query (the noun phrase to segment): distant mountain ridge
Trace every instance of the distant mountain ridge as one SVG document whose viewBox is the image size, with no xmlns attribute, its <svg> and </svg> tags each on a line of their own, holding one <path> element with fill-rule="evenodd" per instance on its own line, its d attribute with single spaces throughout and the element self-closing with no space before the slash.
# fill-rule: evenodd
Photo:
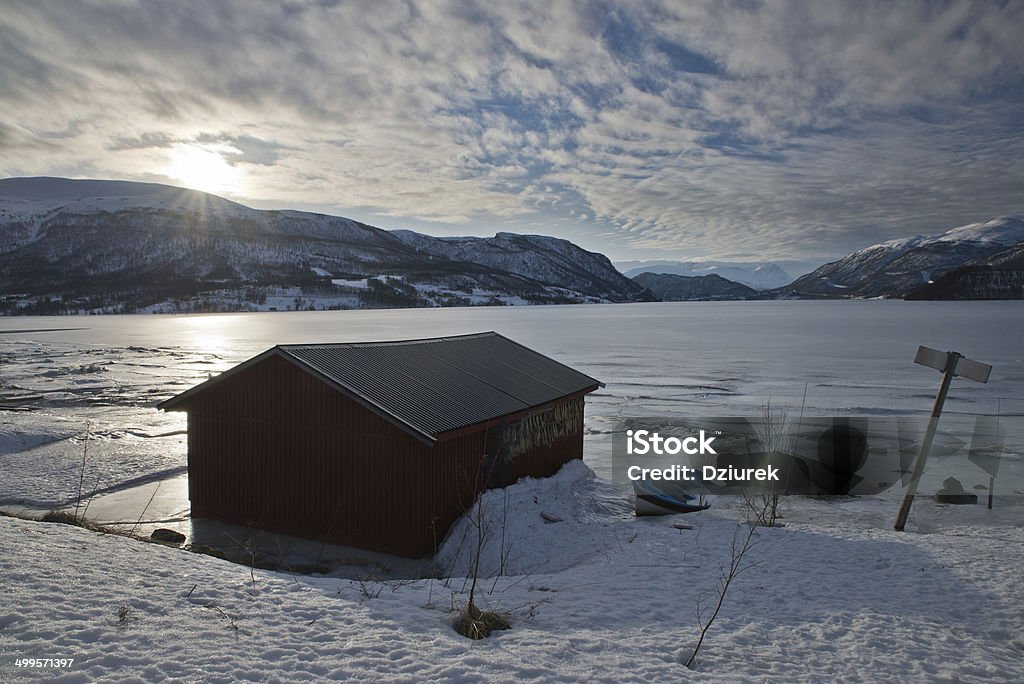
<svg viewBox="0 0 1024 684">
<path fill-rule="evenodd" d="M 407 231 L 390 232 L 345 218 L 304 212 L 257 210 L 213 195 L 160 184 L 50 178 L 0 179 L 0 313 L 37 313 L 205 310 L 253 310 L 272 308 L 360 308 L 525 303 L 618 302 L 651 300 L 653 295 L 618 272 L 607 258 L 557 238 L 500 233 L 492 238 L 436 238 Z"/>
<path fill-rule="evenodd" d="M 841 259 L 824 265 L 775 292 L 786 295 L 804 297 L 904 297 L 913 292 L 915 298 L 932 298 L 928 292 L 941 276 L 956 270 L 970 268 L 1002 272 L 1020 269 L 1019 259 L 1024 243 L 1024 219 L 1017 216 L 1008 216 L 958 227 L 935 236 L 917 236 L 884 242 L 855 252 Z M 950 289 L 934 288 L 934 298 L 985 298 L 980 291 L 986 288 L 976 277 L 969 287 L 980 288 L 974 297 L 969 291 L 955 292 Z M 1018 292 L 1012 298 L 1024 298 L 1024 293 Z M 1001 274 L 995 279 L 1006 280 Z"/>
<path fill-rule="evenodd" d="M 627 278 L 603 255 L 585 250 L 566 240 L 546 236 L 499 233 L 493 237 L 437 238 L 405 230 L 387 231 L 345 218 L 298 211 L 263 211 L 202 192 L 153 183 L 49 178 L 0 179 L 0 314 L 43 313 L 220 311 L 636 301 L 705 299 L 895 297 L 914 299 L 1024 299 L 1024 217 L 1008 216 L 954 228 L 941 234 L 892 240 L 854 252 L 784 286 L 765 289 L 768 282 L 790 277 L 775 264 L 730 264 L 726 262 L 622 262 L 654 265 L 675 278 L 657 278 L 638 267 L 625 269 L 635 278 Z"/>
<path fill-rule="evenodd" d="M 633 277 L 634 281 L 648 289 L 663 301 L 698 301 L 766 299 L 772 296 L 748 286 L 728 280 L 716 274 L 701 276 L 684 276 L 672 274 L 642 273 Z"/>
<path fill-rule="evenodd" d="M 714 274 L 731 281 L 759 290 L 768 290 L 783 286 L 793 281 L 792 277 L 776 264 L 771 262 L 757 263 L 749 263 L 714 261 L 680 261 L 655 260 L 651 261 L 626 261 L 616 264 L 626 276 L 632 278 L 643 273 L 670 274 L 692 277 L 710 275 Z"/>
</svg>

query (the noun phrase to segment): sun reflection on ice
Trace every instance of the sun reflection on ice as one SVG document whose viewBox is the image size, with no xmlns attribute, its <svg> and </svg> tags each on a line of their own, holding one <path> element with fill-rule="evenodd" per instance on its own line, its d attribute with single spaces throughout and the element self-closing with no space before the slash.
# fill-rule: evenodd
<svg viewBox="0 0 1024 684">
<path fill-rule="evenodd" d="M 234 364 L 236 360 L 237 346 L 235 339 L 230 333 L 237 323 L 237 316 L 229 315 L 201 314 L 188 317 L 188 322 L 180 332 L 181 346 L 206 356 L 204 363 L 209 364 L 209 369 L 214 373 L 222 371 Z"/>
</svg>

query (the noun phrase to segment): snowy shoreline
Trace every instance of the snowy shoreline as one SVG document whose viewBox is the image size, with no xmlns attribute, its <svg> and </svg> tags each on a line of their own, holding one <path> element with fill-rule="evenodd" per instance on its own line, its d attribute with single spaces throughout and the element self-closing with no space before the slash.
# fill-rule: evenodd
<svg viewBox="0 0 1024 684">
<path fill-rule="evenodd" d="M 592 680 L 799 681 L 885 679 L 901 680 L 1014 681 L 1021 677 L 1022 640 L 1016 570 L 1024 558 L 1020 506 L 946 507 L 919 500 L 907 534 L 891 531 L 891 504 L 873 497 L 828 502 L 794 498 L 784 502 L 785 528 L 759 528 L 752 557 L 761 564 L 739 578 L 692 671 L 681 664 L 696 639 L 695 600 L 713 593 L 741 513 L 727 506 L 684 517 L 692 531 L 673 528 L 673 518 L 630 518 L 622 497 L 576 461 L 548 480 L 529 480 L 486 494 L 485 503 L 496 515 L 507 496 L 509 528 L 486 547 L 482 575 L 491 576 L 505 554 L 507 576 L 486 581 L 482 603 L 510 615 L 513 628 L 476 643 L 454 633 L 452 607 L 465 598 L 465 561 L 443 548 L 438 560 L 449 563 L 454 580 L 380 581 L 301 576 L 251 568 L 210 557 L 67 526 L 0 517 L 0 587 L 10 598 L 0 614 L 0 655 L 27 657 L 75 657 L 75 664 L 61 673 L 65 682 L 107 678 L 249 680 L 316 678 L 419 681 L 442 679 Z M 5 659 L 0 679 L 52 678 L 55 672 L 14 670 Z M 564 519 L 546 524 L 541 508 Z"/>
</svg>

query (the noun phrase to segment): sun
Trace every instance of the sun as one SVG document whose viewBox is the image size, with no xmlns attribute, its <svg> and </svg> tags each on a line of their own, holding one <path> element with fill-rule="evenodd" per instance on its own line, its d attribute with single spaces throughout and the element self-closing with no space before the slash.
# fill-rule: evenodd
<svg viewBox="0 0 1024 684">
<path fill-rule="evenodd" d="M 178 181 L 188 188 L 211 193 L 238 193 L 242 188 L 245 173 L 239 168 L 229 163 L 224 155 L 239 152 L 229 147 L 182 143 L 178 143 L 172 147 L 164 174 Z"/>
</svg>

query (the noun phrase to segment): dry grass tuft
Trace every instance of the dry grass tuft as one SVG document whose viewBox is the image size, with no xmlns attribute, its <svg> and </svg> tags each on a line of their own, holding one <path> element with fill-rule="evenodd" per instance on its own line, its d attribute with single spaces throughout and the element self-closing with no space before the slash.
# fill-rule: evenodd
<svg viewBox="0 0 1024 684">
<path fill-rule="evenodd" d="M 511 625 L 508 619 L 501 614 L 491 611 L 482 611 L 471 602 L 459 617 L 455 624 L 455 628 L 458 633 L 468 638 L 476 640 L 487 638 L 493 631 L 510 629 Z"/>
<path fill-rule="evenodd" d="M 111 529 L 84 519 L 68 511 L 62 510 L 52 510 L 44 515 L 41 519 L 44 522 L 65 524 L 84 528 L 95 532 L 112 533 Z"/>
</svg>

